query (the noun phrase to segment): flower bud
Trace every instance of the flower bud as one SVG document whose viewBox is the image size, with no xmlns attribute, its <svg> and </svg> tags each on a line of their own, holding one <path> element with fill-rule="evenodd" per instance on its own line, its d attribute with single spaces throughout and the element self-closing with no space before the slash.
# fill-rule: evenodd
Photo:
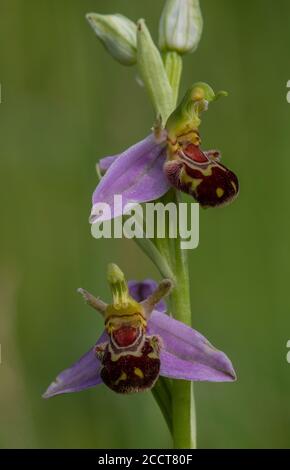
<svg viewBox="0 0 290 470">
<path fill-rule="evenodd" d="M 124 16 L 119 14 L 109 15 L 104 15 L 93 13 L 88 13 L 86 17 L 94 31 L 109 53 L 119 62 L 124 65 L 132 65 L 136 63 L 136 56 L 137 42 L 136 33 L 137 29 L 135 23 Z"/>
<path fill-rule="evenodd" d="M 199 4 L 199 0 L 166 0 L 166 2 L 161 16 L 159 28 L 159 46 L 162 51 L 175 51 L 181 54 L 187 53 L 195 51 L 199 43 L 201 37 L 203 25 L 202 15 Z"/>
</svg>

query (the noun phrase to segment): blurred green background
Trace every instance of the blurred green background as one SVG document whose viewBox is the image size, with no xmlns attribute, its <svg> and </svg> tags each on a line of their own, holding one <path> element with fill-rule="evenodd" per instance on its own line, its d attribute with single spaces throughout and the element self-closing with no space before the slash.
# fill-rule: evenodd
<svg viewBox="0 0 290 470">
<path fill-rule="evenodd" d="M 40 395 L 59 371 L 72 363 L 93 344 L 102 327 L 101 322 L 76 294 L 76 288 L 82 286 L 108 299 L 105 272 L 108 261 L 116 261 L 130 278 L 158 277 L 156 270 L 131 241 L 94 241 L 88 223 L 91 194 L 96 184 L 95 163 L 99 157 L 118 152 L 147 134 L 152 124 L 153 114 L 144 92 L 135 81 L 136 69 L 121 67 L 106 54 L 84 19 L 85 12 L 122 13 L 135 20 L 145 16 L 155 38 L 163 0 L 99 0 L 0 0 L 0 80 L 2 87 L 2 102 L 0 108 L 1 227 L 0 234 L 0 338 L 2 357 L 0 368 L 0 447 L 131 448 L 169 447 L 171 441 L 161 415 L 150 393 L 127 397 L 116 395 L 104 387 L 44 401 Z M 182 87 L 183 91 L 196 80 L 205 80 L 215 88 L 228 90 L 231 96 L 213 105 L 202 121 L 203 148 L 220 148 L 225 162 L 240 176 L 241 194 L 234 204 L 224 209 L 201 211 L 200 246 L 190 256 L 193 325 L 233 359 L 239 380 L 234 384 L 196 383 L 199 448 L 290 447 L 290 365 L 286 361 L 286 343 L 290 336 L 289 293 L 289 219 L 288 194 L 290 163 L 290 106 L 286 100 L 286 84 L 290 76 L 290 2 L 286 0 L 201 0 L 205 24 L 203 37 L 197 52 L 186 58 Z"/>
</svg>

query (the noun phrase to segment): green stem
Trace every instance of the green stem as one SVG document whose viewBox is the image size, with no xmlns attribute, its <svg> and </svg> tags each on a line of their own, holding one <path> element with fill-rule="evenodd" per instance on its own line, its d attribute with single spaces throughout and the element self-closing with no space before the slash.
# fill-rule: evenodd
<svg viewBox="0 0 290 470">
<path fill-rule="evenodd" d="M 188 381 L 178 380 L 173 381 L 172 394 L 173 433 L 174 445 L 175 448 L 196 448 L 196 430 L 195 407 L 193 388 L 193 383 Z M 186 324 L 191 325 L 191 313 L 188 266 L 187 261 L 186 251 L 181 249 L 180 244 L 180 238 L 176 239 L 174 254 L 176 286 L 171 295 L 172 310 L 176 319 Z M 178 205 L 178 196 L 175 190 L 175 201 Z"/>
<path fill-rule="evenodd" d="M 172 51 L 165 54 L 164 60 L 164 64 L 165 68 L 173 93 L 173 103 L 176 105 L 178 98 L 179 89 L 182 71 L 182 67 L 183 65 L 181 56 L 176 52 Z"/>
<path fill-rule="evenodd" d="M 196 448 L 196 426 L 195 405 L 193 389 L 193 383 L 188 381 L 178 380 L 174 380 L 172 387 L 172 411 L 174 448 Z M 181 249 L 179 233 L 179 225 L 178 227 L 178 237 L 175 241 L 173 249 L 169 243 L 161 245 L 160 249 L 165 248 L 164 256 L 168 261 L 168 249 L 170 251 L 172 262 L 172 269 L 175 274 L 176 286 L 171 295 L 171 300 L 172 310 L 176 319 L 186 324 L 191 325 L 191 312 L 187 256 L 186 251 Z M 165 66 L 172 89 L 173 93 L 175 106 L 177 101 L 181 76 L 182 64 L 182 58 L 176 53 L 169 52 L 165 56 Z M 176 203 L 178 212 L 179 194 L 173 189 L 169 194 L 171 201 Z M 177 217 L 178 222 L 179 224 L 179 217 Z"/>
<path fill-rule="evenodd" d="M 180 321 L 191 326 L 191 311 L 189 281 L 189 277 L 186 250 L 182 250 L 180 245 L 179 226 L 177 229 L 178 238 L 174 239 L 173 245 L 168 238 L 158 240 L 158 248 L 163 256 L 167 261 L 174 273 L 175 283 L 175 287 L 171 295 L 171 308 L 175 318 Z M 196 448 L 196 430 L 195 407 L 193 388 L 193 383 L 185 380 L 173 380 L 171 391 L 172 399 L 172 419 L 174 448 Z M 178 209 L 179 195 L 177 191 L 172 189 L 162 200 L 165 205 L 168 201 L 174 202 L 177 206 L 177 221 L 179 221 Z"/>
<path fill-rule="evenodd" d="M 139 70 L 158 115 L 162 116 L 163 123 L 165 123 L 170 113 L 175 109 L 178 97 L 182 68 L 182 58 L 177 53 L 171 52 L 166 53 L 164 57 L 164 67 L 161 66 L 159 54 L 144 23 L 139 20 L 138 27 L 138 58 Z M 168 406 L 170 406 L 172 413 L 172 431 L 175 448 L 196 448 L 196 441 L 195 408 L 192 382 L 174 379 L 170 390 L 165 393 L 160 381 L 155 390 L 154 394 L 168 423 L 169 423 Z M 176 319 L 191 326 L 191 315 L 188 270 L 186 252 L 181 249 L 179 233 L 179 227 L 177 227 L 178 237 L 174 242 L 167 237 L 163 239 L 155 239 L 157 253 L 152 251 L 152 247 L 147 244 L 143 246 L 149 255 L 160 268 L 161 263 L 156 261 L 155 257 L 159 251 L 164 258 L 165 263 L 170 268 L 168 272 L 174 273 L 175 287 L 171 296 L 172 310 Z M 164 201 L 176 203 L 178 212 L 178 193 L 172 189 L 168 194 L 164 196 Z M 168 396 L 172 397 L 169 401 Z"/>
</svg>

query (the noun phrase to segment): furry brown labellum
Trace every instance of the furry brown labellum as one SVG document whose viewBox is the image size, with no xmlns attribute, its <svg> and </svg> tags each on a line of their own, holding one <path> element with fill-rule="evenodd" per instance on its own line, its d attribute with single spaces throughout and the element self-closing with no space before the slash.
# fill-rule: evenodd
<svg viewBox="0 0 290 470">
<path fill-rule="evenodd" d="M 111 337 L 109 342 L 96 347 L 97 356 L 102 362 L 101 376 L 102 380 L 109 388 L 118 393 L 133 393 L 152 388 L 159 376 L 160 366 L 159 351 L 160 353 L 160 339 L 156 336 L 147 336 L 144 334 L 139 342 L 137 337 L 131 345 L 126 338 L 126 346 L 116 346 L 115 338 Z"/>
<path fill-rule="evenodd" d="M 202 207 L 219 207 L 230 203 L 237 197 L 239 190 L 239 183 L 235 174 L 219 162 L 221 157 L 219 152 L 214 150 L 203 152 L 198 145 L 190 144 L 183 144 L 173 159 L 165 163 L 164 170 L 169 182 L 178 189 L 193 196 Z"/>
</svg>

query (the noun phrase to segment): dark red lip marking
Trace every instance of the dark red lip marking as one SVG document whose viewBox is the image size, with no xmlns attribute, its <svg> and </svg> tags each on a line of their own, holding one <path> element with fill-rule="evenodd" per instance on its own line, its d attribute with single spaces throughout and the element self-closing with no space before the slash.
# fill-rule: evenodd
<svg viewBox="0 0 290 470">
<path fill-rule="evenodd" d="M 187 145 L 183 149 L 184 154 L 189 158 L 195 162 L 201 164 L 205 164 L 209 162 L 209 160 L 206 156 L 200 149 L 199 147 L 191 143 Z"/>
<path fill-rule="evenodd" d="M 127 347 L 131 345 L 136 341 L 138 334 L 138 329 L 130 326 L 123 326 L 112 333 L 115 341 L 118 346 L 123 347 Z"/>
</svg>

